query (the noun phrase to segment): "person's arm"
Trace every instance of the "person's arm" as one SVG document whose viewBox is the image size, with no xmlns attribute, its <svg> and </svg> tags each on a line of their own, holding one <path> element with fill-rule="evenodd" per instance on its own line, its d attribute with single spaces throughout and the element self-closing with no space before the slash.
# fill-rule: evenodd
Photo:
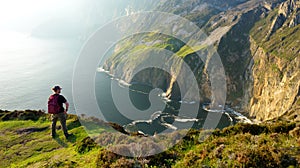
<svg viewBox="0 0 300 168">
<path fill-rule="evenodd" d="M 65 111 L 67 112 L 69 107 L 69 103 L 67 102 L 65 102 L 66 107 Z"/>
</svg>

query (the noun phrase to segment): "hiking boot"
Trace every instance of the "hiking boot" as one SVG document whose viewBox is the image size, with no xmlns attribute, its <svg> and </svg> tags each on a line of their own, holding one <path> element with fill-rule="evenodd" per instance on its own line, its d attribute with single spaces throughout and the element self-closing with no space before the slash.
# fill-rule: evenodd
<svg viewBox="0 0 300 168">
<path fill-rule="evenodd" d="M 52 138 L 57 138 L 58 137 L 57 134 L 51 134 Z"/>
<path fill-rule="evenodd" d="M 72 132 L 71 134 L 67 133 L 69 134 L 65 134 L 66 139 L 67 139 L 73 136 Z"/>
</svg>

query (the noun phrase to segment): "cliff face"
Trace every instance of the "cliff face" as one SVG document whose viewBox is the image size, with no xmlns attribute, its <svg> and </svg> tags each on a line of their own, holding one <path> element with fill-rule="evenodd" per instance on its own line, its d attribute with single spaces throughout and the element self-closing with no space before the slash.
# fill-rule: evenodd
<svg viewBox="0 0 300 168">
<path fill-rule="evenodd" d="M 251 99 L 249 103 L 249 107 L 250 115 L 255 116 L 260 120 L 273 119 L 279 117 L 295 108 L 299 108 L 300 84 L 300 61 L 299 56 L 289 62 L 285 60 L 264 52 L 263 48 L 257 46 L 253 41 L 252 48 L 254 64 L 252 68 L 252 77 L 253 83 L 252 89 L 249 90 L 252 95 Z"/>
<path fill-rule="evenodd" d="M 252 30 L 251 36 L 254 38 L 251 41 L 251 54 L 253 59 L 251 67 L 252 74 L 250 74 L 251 83 L 249 89 L 250 96 L 251 98 L 248 107 L 250 114 L 261 120 L 273 119 L 286 115 L 290 117 L 290 119 L 299 119 L 299 106 L 300 102 L 299 98 L 300 94 L 300 34 L 299 23 L 294 21 L 299 13 L 300 5 L 299 1 L 289 0 L 281 4 L 277 10 L 269 12 L 269 15 L 262 19 Z M 269 32 L 265 35 L 267 31 L 269 27 Z"/>
<path fill-rule="evenodd" d="M 260 120 L 266 120 L 284 116 L 296 118 L 299 111 L 299 85 L 300 42 L 299 7 L 299 0 L 239 1 L 206 1 L 196 0 L 186 1 L 174 0 L 172 1 L 166 1 L 158 6 L 159 11 L 171 12 L 182 16 L 194 22 L 206 32 L 210 39 L 209 45 L 213 45 L 216 49 L 221 59 L 225 69 L 227 86 L 227 102 L 235 106 L 240 110 Z M 177 39 L 161 34 L 151 34 L 136 35 L 118 44 L 112 57 L 107 60 L 104 66 L 111 73 L 129 83 L 138 82 L 163 89 L 171 99 L 181 100 L 180 92 L 184 90 L 188 93 L 191 83 L 185 79 L 191 75 L 196 77 L 200 90 L 200 98 L 202 102 L 213 101 L 217 99 L 218 95 L 211 96 L 211 89 L 212 85 L 207 72 L 207 60 L 208 56 L 203 60 L 199 59 L 194 51 L 187 48 L 184 43 Z M 142 71 L 131 80 L 133 69 L 145 61 L 154 61 L 151 57 L 151 52 L 146 51 L 142 54 L 131 54 L 149 46 L 173 52 L 183 59 L 188 64 L 191 69 L 192 73 L 182 70 L 182 63 L 176 62 L 172 62 L 170 68 L 171 74 L 155 69 L 150 69 Z M 203 55 L 208 54 L 206 45 L 198 47 L 197 52 Z M 176 82 L 177 80 L 185 81 L 184 87 L 180 89 Z M 128 58 L 127 55 L 135 55 L 135 58 Z M 176 73 L 180 71 L 184 71 L 179 75 Z M 167 62 L 170 60 L 166 59 L 161 62 Z M 190 38 L 187 34 L 185 38 Z"/>
<path fill-rule="evenodd" d="M 208 76 L 202 72 L 205 64 L 192 50 L 191 53 L 185 50 L 184 58 L 173 59 L 174 57 L 163 56 L 164 54 L 163 50 L 168 50 L 171 52 L 179 54 L 183 52 L 182 48 L 184 48 L 184 43 L 175 40 L 171 37 L 163 35 L 143 34 L 131 38 L 135 40 L 126 40 L 117 45 L 118 50 L 114 55 L 107 60 L 103 67 L 116 77 L 121 79 L 129 83 L 133 84 L 137 83 L 150 86 L 154 88 L 159 88 L 166 92 L 168 97 L 174 100 L 183 100 L 183 96 L 185 101 L 199 101 L 198 93 L 194 93 L 191 88 L 193 82 L 189 80 L 196 76 L 196 83 L 202 83 L 201 96 L 201 100 L 208 100 L 210 88 L 209 84 L 205 81 L 202 81 Z M 137 70 L 148 66 L 149 64 L 157 66 L 139 70 Z M 187 64 L 190 69 L 184 68 L 183 64 Z M 178 81 L 181 81 L 181 87 L 179 87 Z M 161 69 L 157 67 L 164 67 L 165 71 Z M 165 41 L 169 41 L 167 45 L 165 45 Z M 203 55 L 207 51 L 203 50 Z M 157 58 L 157 56 L 161 56 L 161 58 Z M 136 70 L 139 73 L 135 74 Z M 155 39 L 161 39 L 156 41 Z M 149 39 L 151 42 L 147 42 Z M 155 49 L 150 47 L 156 47 Z"/>
</svg>

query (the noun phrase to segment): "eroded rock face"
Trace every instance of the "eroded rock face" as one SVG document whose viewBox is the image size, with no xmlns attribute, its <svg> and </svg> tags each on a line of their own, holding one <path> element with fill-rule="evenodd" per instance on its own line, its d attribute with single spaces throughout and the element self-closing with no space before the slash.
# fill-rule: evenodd
<svg viewBox="0 0 300 168">
<path fill-rule="evenodd" d="M 253 94 L 249 106 L 250 115 L 255 117 L 260 120 L 267 120 L 276 118 L 280 117 L 294 108 L 300 95 L 300 57 L 296 57 L 293 61 L 287 61 L 283 59 L 278 58 L 264 52 L 262 48 L 257 46 L 253 41 L 252 46 L 253 57 L 255 63 L 252 70 L 253 76 L 253 85 L 252 92 Z"/>
<path fill-rule="evenodd" d="M 300 24 L 300 8 L 298 8 L 298 11 L 294 16 L 291 21 L 289 25 L 289 27 L 294 27 Z"/>
<path fill-rule="evenodd" d="M 282 14 L 286 17 L 287 17 L 294 11 L 296 4 L 296 2 L 294 2 L 298 0 L 287 0 L 287 1 L 281 4 L 279 8 L 279 12 L 277 13 Z"/>
<path fill-rule="evenodd" d="M 294 33 L 290 33 L 290 29 L 299 25 L 299 7 L 300 1 L 296 0 L 288 0 L 279 5 L 277 16 L 274 19 L 270 28 L 269 33 L 263 42 L 258 42 L 252 39 L 250 48 L 253 59 L 250 72 L 248 91 L 245 97 L 249 103 L 247 109 L 250 115 L 260 120 L 267 120 L 285 116 L 289 116 L 294 119 L 299 118 L 300 90 L 300 53 L 297 43 L 299 43 L 299 33 L 295 28 Z M 273 50 L 265 47 L 273 47 L 271 46 L 264 46 L 263 43 L 267 43 L 272 40 L 271 44 L 281 43 L 280 47 Z M 278 54 L 278 50 L 283 50 L 287 53 Z M 288 42 L 296 45 L 294 46 L 289 46 Z M 289 41 L 285 39 L 289 37 Z M 283 34 L 280 36 L 277 34 Z M 285 54 L 285 56 L 281 55 L 281 54 Z"/>
<path fill-rule="evenodd" d="M 283 26 L 286 25 L 290 26 L 288 27 L 293 27 L 299 24 L 300 22 L 300 15 L 299 11 L 300 7 L 300 1 L 298 0 L 288 0 L 280 4 L 278 11 L 278 14 L 274 19 L 270 29 L 269 33 L 267 37 L 268 38 L 279 29 Z M 286 23 L 286 22 L 290 20 L 290 22 L 288 23 Z"/>
<path fill-rule="evenodd" d="M 294 116 L 298 114 L 300 109 L 300 56 L 300 49 L 296 46 L 300 46 L 300 39 L 296 40 L 286 41 L 286 39 L 292 36 L 299 36 L 299 34 L 293 34 L 293 32 L 299 32 L 296 26 L 300 24 L 299 0 L 270 0 L 267 5 L 263 2 L 260 4 L 255 1 L 248 1 L 236 6 L 232 6 L 225 11 L 215 11 L 210 13 L 211 17 L 204 23 L 202 19 L 200 24 L 196 25 L 205 25 L 203 28 L 211 38 L 222 60 L 226 72 L 227 92 L 227 103 L 230 103 L 246 113 L 260 120 L 266 120 L 280 117 L 283 115 Z M 190 83 L 184 80 L 190 75 L 196 76 L 200 89 L 201 101 L 211 101 L 211 86 L 206 73 L 206 63 L 196 57 L 194 53 L 189 53 L 183 58 L 190 67 L 194 74 L 187 72 L 183 72 L 181 76 L 176 76 L 177 80 L 185 81 L 183 90 L 188 91 Z M 145 84 L 163 89 L 172 99 L 177 100 L 181 99 L 180 94 L 180 90 L 175 81 L 174 76 L 158 70 L 150 69 L 140 73 L 135 77 L 133 82 Z M 119 49 L 118 52 L 122 54 L 105 63 L 105 68 L 117 77 L 122 79 L 129 83 L 132 76 L 132 68 L 136 67 L 144 61 L 154 61 L 151 57 L 151 53 L 144 52 L 139 59 L 132 60 L 126 59 L 121 55 L 126 53 L 134 48 Z M 190 12 L 195 14 L 204 9 L 203 5 L 188 7 L 190 3 L 179 1 L 185 5 L 179 5 L 172 1 L 167 1 L 174 6 L 175 13 L 185 16 Z M 280 51 L 283 47 L 286 53 L 294 53 L 292 58 L 284 58 L 280 55 L 276 55 L 277 51 L 268 50 L 272 45 L 267 46 L 262 45 L 270 40 L 274 40 L 281 45 Z M 250 32 L 261 19 L 266 19 L 269 15 L 272 16 L 266 27 L 260 26 L 254 31 L 263 31 L 260 42 L 256 41 L 251 37 Z M 151 41 L 143 42 L 142 38 L 134 38 L 128 41 L 132 46 L 141 45 L 164 45 L 163 39 Z M 180 70 L 181 65 L 174 62 L 169 70 L 175 73 Z M 174 52 L 178 52 L 183 46 L 172 40 L 174 46 L 178 47 Z M 193 4 L 200 5 L 200 1 L 193 0 Z M 299 43 L 299 45 L 289 46 L 292 43 Z M 204 4 L 206 9 L 211 5 Z M 292 33 L 288 31 L 296 27 Z M 180 32 L 175 26 L 173 29 Z M 160 6 L 161 11 L 165 6 Z"/>
<path fill-rule="evenodd" d="M 280 28 L 282 27 L 286 20 L 286 15 L 283 13 L 279 13 L 278 17 L 277 15 L 273 22 L 270 30 L 269 36 L 270 36 Z"/>
</svg>

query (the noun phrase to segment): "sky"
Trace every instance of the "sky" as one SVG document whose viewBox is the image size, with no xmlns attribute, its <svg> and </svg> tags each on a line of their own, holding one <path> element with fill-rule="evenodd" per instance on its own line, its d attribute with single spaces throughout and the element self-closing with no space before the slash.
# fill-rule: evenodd
<svg viewBox="0 0 300 168">
<path fill-rule="evenodd" d="M 40 25 L 45 23 L 54 19 L 66 19 L 80 21 L 81 24 L 90 26 L 92 24 L 103 24 L 107 22 L 113 18 L 121 15 L 125 12 L 125 8 L 131 5 L 139 5 L 139 7 L 147 6 L 145 0 L 78 0 L 0 0 L 0 31 L 7 30 L 11 30 L 21 32 L 29 32 Z"/>
<path fill-rule="evenodd" d="M 80 5 L 81 1 L 61 0 L 8 0 L 10 1 L 4 0 L 0 0 L 0 28 L 5 29 L 23 31 L 28 31 L 37 26 L 42 22 L 46 20 L 50 19 L 54 17 L 59 17 L 59 15 L 71 15 Z M 73 7 L 67 7 L 71 5 Z"/>
<path fill-rule="evenodd" d="M 71 101 L 72 95 L 72 88 L 71 83 L 73 67 L 82 46 L 89 36 L 103 25 L 118 17 L 126 14 L 126 8 L 132 5 L 143 7 L 149 7 L 145 3 L 151 0 L 0 0 L 0 87 L 5 88 L 0 91 L 0 109 L 44 109 L 47 97 L 51 92 L 50 88 L 55 84 L 61 84 L 64 89 L 64 93 Z M 58 73 L 52 69 L 60 69 L 64 73 Z"/>
<path fill-rule="evenodd" d="M 107 10 L 107 6 L 108 7 L 114 8 L 109 5 L 109 1 L 105 0 L 0 0 L 0 31 L 12 31 L 26 33 L 31 33 L 34 29 L 38 28 L 42 25 L 49 25 L 58 27 L 58 29 L 62 29 L 61 27 L 65 26 L 69 26 L 68 22 L 76 21 L 78 27 L 83 26 L 87 27 L 95 24 L 96 25 L 102 24 L 109 19 L 106 18 L 113 15 L 114 9 Z M 58 22 L 54 20 L 66 20 Z"/>
</svg>

